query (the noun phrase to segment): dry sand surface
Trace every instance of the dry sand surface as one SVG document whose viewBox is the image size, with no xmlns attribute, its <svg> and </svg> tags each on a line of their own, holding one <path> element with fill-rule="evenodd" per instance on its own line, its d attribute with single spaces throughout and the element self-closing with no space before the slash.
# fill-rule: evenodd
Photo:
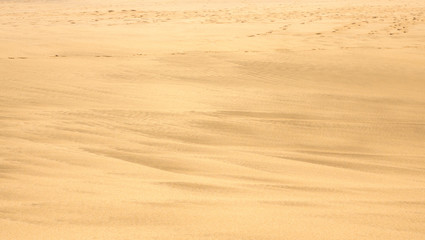
<svg viewBox="0 0 425 240">
<path fill-rule="evenodd" d="M 281 240 L 417 240 L 425 238 L 425 2 L 420 0 L 108 0 L 0 0 L 0 240 L 112 240 L 155 239 L 202 240 L 206 239 Z"/>
</svg>

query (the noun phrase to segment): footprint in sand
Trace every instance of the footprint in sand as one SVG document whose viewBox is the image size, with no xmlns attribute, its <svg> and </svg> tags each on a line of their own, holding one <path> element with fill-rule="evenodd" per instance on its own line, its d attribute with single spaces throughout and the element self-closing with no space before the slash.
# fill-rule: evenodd
<svg viewBox="0 0 425 240">
<path fill-rule="evenodd" d="M 29 59 L 26 57 L 9 57 L 7 58 L 12 60 L 13 59 Z"/>
</svg>

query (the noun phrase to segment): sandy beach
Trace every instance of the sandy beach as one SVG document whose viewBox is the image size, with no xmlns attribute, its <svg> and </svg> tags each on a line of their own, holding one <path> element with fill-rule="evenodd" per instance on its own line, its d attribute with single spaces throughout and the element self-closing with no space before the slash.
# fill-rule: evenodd
<svg viewBox="0 0 425 240">
<path fill-rule="evenodd" d="M 237 240 L 425 240 L 425 2 L 421 0 L 171 0 L 0 0 L 0 239 L 9 240 Z"/>
</svg>

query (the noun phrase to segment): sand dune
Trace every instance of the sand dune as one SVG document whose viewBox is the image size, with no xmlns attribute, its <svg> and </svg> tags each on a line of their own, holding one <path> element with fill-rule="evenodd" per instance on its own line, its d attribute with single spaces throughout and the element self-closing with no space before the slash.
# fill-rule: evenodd
<svg viewBox="0 0 425 240">
<path fill-rule="evenodd" d="M 341 1 L 337 0 L 267 1 L 112 0 L 42 1 L 0 0 L 0 239 L 220 239 L 400 239 L 425 239 L 425 2 L 418 0 Z"/>
</svg>

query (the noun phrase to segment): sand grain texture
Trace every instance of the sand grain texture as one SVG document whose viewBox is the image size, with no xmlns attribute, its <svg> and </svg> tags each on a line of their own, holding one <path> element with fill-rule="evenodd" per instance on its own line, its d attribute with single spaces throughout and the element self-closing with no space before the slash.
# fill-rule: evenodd
<svg viewBox="0 0 425 240">
<path fill-rule="evenodd" d="M 417 240 L 425 238 L 425 2 L 417 0 L 318 0 L 215 1 L 163 0 L 133 1 L 126 0 L 52 1 L 2 0 L 0 4 L 0 239 L 26 240 L 127 239 L 226 239 L 369 240 L 377 239 Z"/>
</svg>

